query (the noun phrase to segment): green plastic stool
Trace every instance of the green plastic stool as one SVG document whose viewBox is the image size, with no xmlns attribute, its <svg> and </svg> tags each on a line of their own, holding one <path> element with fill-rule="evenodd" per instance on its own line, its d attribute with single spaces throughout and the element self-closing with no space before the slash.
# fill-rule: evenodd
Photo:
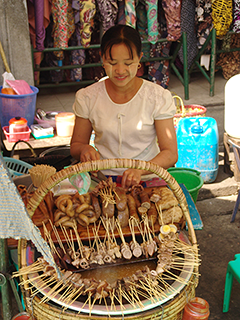
<svg viewBox="0 0 240 320">
<path fill-rule="evenodd" d="M 233 279 L 234 277 L 240 284 L 240 254 L 235 254 L 234 259 L 235 260 L 229 261 L 227 268 L 225 283 L 224 295 L 223 308 L 223 312 L 228 312 L 231 294 Z"/>
</svg>

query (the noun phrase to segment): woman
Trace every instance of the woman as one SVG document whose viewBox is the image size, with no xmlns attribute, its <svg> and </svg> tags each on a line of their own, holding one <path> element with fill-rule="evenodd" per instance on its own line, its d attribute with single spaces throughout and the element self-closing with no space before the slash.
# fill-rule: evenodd
<svg viewBox="0 0 240 320">
<path fill-rule="evenodd" d="M 101 159 L 120 158 L 130 158 L 153 162 L 166 169 L 177 162 L 177 143 L 173 120 L 176 109 L 170 92 L 162 87 L 147 80 L 142 79 L 136 76 L 142 55 L 140 37 L 137 31 L 130 26 L 118 25 L 112 27 L 106 31 L 102 38 L 101 45 L 101 55 L 105 71 L 108 77 L 104 80 L 79 90 L 76 94 L 73 109 L 76 115 L 75 125 L 71 143 L 71 155 L 82 162 Z M 135 169 L 124 170 L 115 169 L 103 171 L 107 175 L 117 175 L 122 174 L 122 187 L 128 187 L 137 184 L 151 172 Z M 93 129 L 95 133 L 95 145 L 97 150 L 90 146 L 89 141 Z"/>
</svg>

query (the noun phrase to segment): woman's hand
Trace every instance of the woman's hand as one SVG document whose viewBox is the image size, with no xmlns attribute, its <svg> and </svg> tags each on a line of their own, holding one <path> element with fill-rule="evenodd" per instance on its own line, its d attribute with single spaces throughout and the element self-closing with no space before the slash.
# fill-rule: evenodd
<svg viewBox="0 0 240 320">
<path fill-rule="evenodd" d="M 98 152 L 95 148 L 90 145 L 84 145 L 83 147 L 82 145 L 80 159 L 81 162 L 85 162 L 95 160 L 99 160 L 100 158 L 100 156 Z"/>
<path fill-rule="evenodd" d="M 74 129 L 71 141 L 70 148 L 71 154 L 76 160 L 80 160 L 81 162 L 85 162 L 93 160 L 98 160 L 100 159 L 100 155 L 96 149 L 90 145 L 89 144 L 89 143 L 93 128 L 89 120 L 78 117 L 76 117 Z"/>
<path fill-rule="evenodd" d="M 142 170 L 136 169 L 128 169 L 123 173 L 122 180 L 121 184 L 123 188 L 128 188 L 134 185 L 135 185 L 139 184 L 141 180 Z"/>
</svg>

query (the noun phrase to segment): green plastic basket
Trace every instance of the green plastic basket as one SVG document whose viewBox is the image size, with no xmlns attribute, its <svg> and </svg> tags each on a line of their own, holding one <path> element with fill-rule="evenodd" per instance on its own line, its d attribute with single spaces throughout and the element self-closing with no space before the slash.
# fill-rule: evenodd
<svg viewBox="0 0 240 320">
<path fill-rule="evenodd" d="M 202 174 L 198 171 L 190 168 L 186 168 L 172 167 L 174 168 L 169 168 L 167 171 L 173 176 L 178 183 L 179 184 L 184 184 L 188 191 L 192 197 L 192 198 L 195 204 L 196 203 L 199 191 L 202 186 L 204 182 L 203 178 L 199 175 Z"/>
<path fill-rule="evenodd" d="M 33 166 L 21 160 L 20 160 L 13 158 L 7 157 L 3 157 L 7 167 L 10 173 L 12 178 L 26 174 L 28 174 L 29 168 L 30 170 Z"/>
</svg>

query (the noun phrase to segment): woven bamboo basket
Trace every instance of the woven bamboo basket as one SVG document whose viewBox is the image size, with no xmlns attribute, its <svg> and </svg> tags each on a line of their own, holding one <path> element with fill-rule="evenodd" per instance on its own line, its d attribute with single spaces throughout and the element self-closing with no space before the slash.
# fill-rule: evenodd
<svg viewBox="0 0 240 320">
<path fill-rule="evenodd" d="M 167 171 L 153 163 L 138 160 L 126 159 L 107 159 L 83 163 L 80 163 L 62 170 L 58 172 L 46 180 L 35 192 L 29 201 L 27 207 L 28 212 L 31 218 L 36 209 L 44 197 L 55 185 L 77 173 L 80 173 L 115 168 L 133 168 L 151 171 L 164 180 L 168 185 L 176 197 L 183 212 L 183 215 L 188 225 L 188 239 L 193 249 L 195 257 L 195 261 L 198 262 L 198 252 L 197 241 L 190 216 L 186 198 L 181 188 L 173 177 Z M 155 319 L 180 320 L 182 317 L 183 310 L 188 300 L 195 296 L 195 289 L 198 284 L 198 264 L 196 263 L 193 271 L 188 281 L 180 292 L 174 296 L 174 298 L 152 309 L 135 314 L 116 316 L 112 316 L 113 319 L 119 320 L 124 319 L 133 320 L 138 319 L 146 320 Z M 76 319 L 83 320 L 106 320 L 112 317 L 108 315 L 94 314 L 86 314 L 67 309 L 63 311 L 63 309 L 60 304 L 51 301 L 40 303 L 41 298 L 36 294 L 30 297 L 30 288 L 26 285 L 21 288 L 26 309 L 36 320 L 53 320 L 57 319 L 68 320 Z M 28 244 L 26 240 L 20 240 L 18 249 L 19 267 L 23 267 L 27 265 L 26 253 Z"/>
<path fill-rule="evenodd" d="M 188 105 L 184 105 L 183 101 L 179 96 L 175 95 L 172 97 L 177 100 L 179 100 L 180 104 L 180 106 L 177 101 L 177 108 L 178 110 L 174 117 L 174 125 L 176 129 L 179 122 L 181 118 L 190 117 L 202 117 L 206 116 L 207 109 L 203 106 L 195 104 Z"/>
</svg>

